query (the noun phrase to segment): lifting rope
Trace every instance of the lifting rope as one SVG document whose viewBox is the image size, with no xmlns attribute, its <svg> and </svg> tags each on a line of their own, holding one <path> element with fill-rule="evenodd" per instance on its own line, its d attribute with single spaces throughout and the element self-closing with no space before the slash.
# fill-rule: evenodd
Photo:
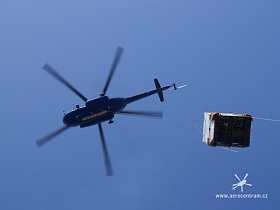
<svg viewBox="0 0 280 210">
<path fill-rule="evenodd" d="M 193 125 L 198 131 L 202 136 L 203 134 L 203 127 L 196 123 L 199 121 L 203 119 L 204 118 L 200 118 L 194 121 L 183 120 L 179 119 L 169 118 L 164 118 L 149 116 L 142 116 L 145 117 L 159 119 L 167 120 L 172 121 L 177 121 L 181 122 L 192 123 Z M 280 122 L 280 120 L 277 120 L 265 118 L 255 117 L 251 117 L 254 119 L 267 121 L 276 122 Z M 238 153 L 238 151 L 236 150 L 231 149 L 227 147 L 220 145 L 219 148 L 221 148 L 231 152 Z"/>
<path fill-rule="evenodd" d="M 140 116 L 143 117 L 158 119 L 173 121 L 176 121 L 189 123 L 193 124 L 193 125 L 198 131 L 202 136 L 203 134 L 203 127 L 196 123 L 199 121 L 203 119 L 204 118 L 200 118 L 194 121 L 185 120 L 170 118 L 163 118 L 151 116 Z M 271 119 L 267 118 L 253 117 L 252 118 L 254 119 L 267 121 L 276 122 L 280 122 L 280 120 Z M 127 115 L 131 115 L 133 114 L 129 114 Z M 224 148 L 227 149 L 229 148 Z"/>
<path fill-rule="evenodd" d="M 268 121 L 275 122 L 280 122 L 280 120 L 269 119 L 265 118 L 253 117 L 252 118 L 260 120 Z"/>
</svg>

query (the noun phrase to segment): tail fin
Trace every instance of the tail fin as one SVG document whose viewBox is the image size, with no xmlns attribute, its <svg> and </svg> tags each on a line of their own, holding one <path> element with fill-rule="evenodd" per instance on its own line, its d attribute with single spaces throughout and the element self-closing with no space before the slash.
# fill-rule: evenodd
<svg viewBox="0 0 280 210">
<path fill-rule="evenodd" d="M 159 97 L 161 102 L 165 101 L 164 100 L 163 93 L 161 90 L 159 93 L 158 91 L 158 95 Z M 157 78 L 154 79 L 154 80 L 156 88 L 159 89 L 162 87 L 160 85 Z"/>
</svg>

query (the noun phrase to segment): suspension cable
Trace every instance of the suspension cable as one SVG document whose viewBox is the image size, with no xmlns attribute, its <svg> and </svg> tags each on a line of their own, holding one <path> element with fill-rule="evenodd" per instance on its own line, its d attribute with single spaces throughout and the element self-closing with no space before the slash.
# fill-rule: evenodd
<svg viewBox="0 0 280 210">
<path fill-rule="evenodd" d="M 252 118 L 260 120 L 269 121 L 276 122 L 280 122 L 280 120 L 269 119 L 265 118 L 253 117 Z"/>
</svg>

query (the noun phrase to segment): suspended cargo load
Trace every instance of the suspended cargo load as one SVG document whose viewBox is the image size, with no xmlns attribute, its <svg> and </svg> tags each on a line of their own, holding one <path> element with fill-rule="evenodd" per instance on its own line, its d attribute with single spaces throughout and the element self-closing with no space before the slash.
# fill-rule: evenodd
<svg viewBox="0 0 280 210">
<path fill-rule="evenodd" d="M 202 141 L 210 146 L 239 147 L 243 148 L 245 147 L 249 147 L 250 143 L 251 129 L 251 123 L 253 120 L 252 116 L 247 114 L 243 114 L 221 113 L 213 112 L 209 113 L 205 112 L 204 114 L 203 137 Z"/>
</svg>

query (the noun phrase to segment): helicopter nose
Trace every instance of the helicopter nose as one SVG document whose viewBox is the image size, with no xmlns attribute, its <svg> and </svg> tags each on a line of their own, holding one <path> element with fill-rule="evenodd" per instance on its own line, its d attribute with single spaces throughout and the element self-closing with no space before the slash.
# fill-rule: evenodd
<svg viewBox="0 0 280 210">
<path fill-rule="evenodd" d="M 69 116 L 65 115 L 63 118 L 63 121 L 64 125 L 69 126 Z"/>
<path fill-rule="evenodd" d="M 64 116 L 62 122 L 63 120 L 64 125 L 68 126 L 66 127 L 70 127 L 74 126 L 73 120 L 71 115 L 69 113 Z"/>
<path fill-rule="evenodd" d="M 65 115 L 63 118 L 63 124 L 66 125 L 67 125 L 67 121 Z"/>
</svg>

